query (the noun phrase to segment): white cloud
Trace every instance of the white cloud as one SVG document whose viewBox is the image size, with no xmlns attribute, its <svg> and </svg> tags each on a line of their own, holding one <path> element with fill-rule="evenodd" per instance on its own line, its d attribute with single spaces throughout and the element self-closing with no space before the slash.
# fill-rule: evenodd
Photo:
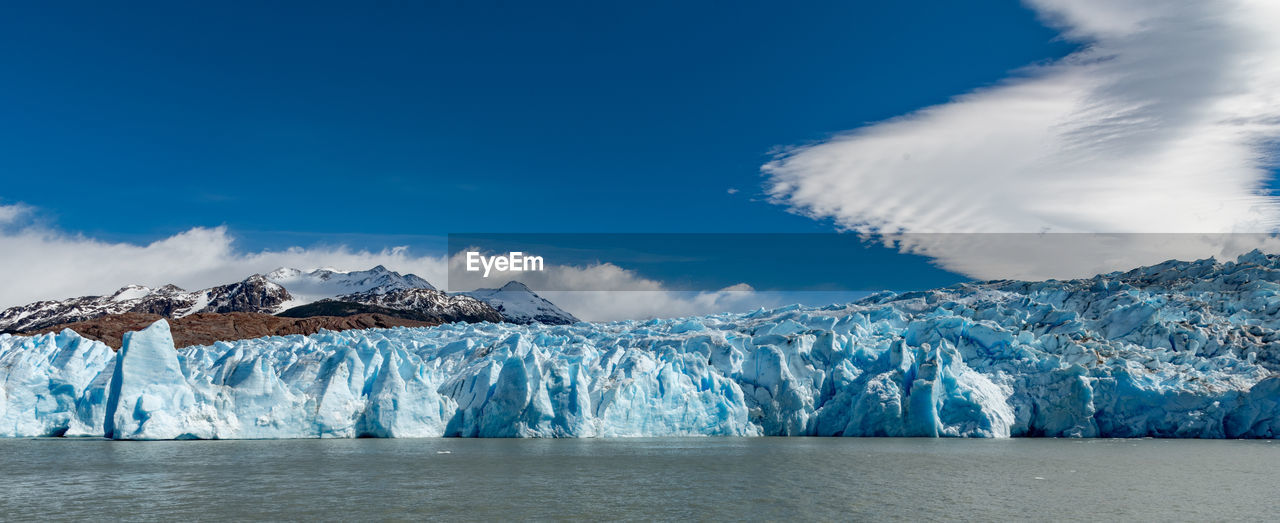
<svg viewBox="0 0 1280 523">
<path fill-rule="evenodd" d="M 670 289 L 660 281 L 644 277 L 634 271 L 604 261 L 581 266 L 546 264 L 543 271 L 492 271 L 488 277 L 483 277 L 481 272 L 467 272 L 465 252 L 475 251 L 490 255 L 494 254 L 478 248 L 460 249 L 450 260 L 448 291 L 460 291 L 499 287 L 512 280 L 520 281 L 554 304 L 586 321 L 611 321 L 629 319 L 669 318 L 733 311 L 747 311 L 763 306 L 783 305 L 796 298 L 794 294 L 754 292 L 749 285 L 739 284 L 717 291 L 679 291 Z"/>
<path fill-rule="evenodd" d="M 30 213 L 30 207 L 23 204 L 11 204 L 9 205 L 0 205 L 0 226 L 8 226 L 13 224 L 22 217 Z"/>
<path fill-rule="evenodd" d="M 659 291 L 539 291 L 540 295 L 585 321 L 611 321 L 629 319 L 641 320 L 655 318 L 670 318 L 730 312 L 745 312 L 762 306 L 771 307 L 779 305 L 778 300 L 758 293 L 738 291 L 700 292 L 663 290 Z"/>
<path fill-rule="evenodd" d="M 374 251 L 354 250 L 341 246 L 243 252 L 235 248 L 234 240 L 225 227 L 197 228 L 145 245 L 104 241 L 40 226 L 28 226 L 0 231 L 0 308 L 23 304 L 42 299 L 55 299 L 109 293 L 128 283 L 156 286 L 172 283 L 190 290 L 237 281 L 255 273 L 263 273 L 282 266 L 304 268 L 328 266 L 346 269 L 366 269 L 379 264 L 398 271 L 415 273 L 431 281 L 442 281 L 445 277 L 443 256 L 415 256 L 403 247 Z M 9 206 L 0 208 L 0 220 L 13 212 Z M 24 215 L 30 209 L 24 206 L 18 211 Z"/>
<path fill-rule="evenodd" d="M 842 134 L 817 144 L 790 149 L 762 168 L 772 200 L 808 217 L 833 220 L 843 229 L 865 232 L 911 233 L 1004 232 L 1212 233 L 1273 231 L 1280 222 L 1280 205 L 1263 190 L 1276 159 L 1275 145 L 1280 137 L 1280 33 L 1273 26 L 1280 17 L 1280 3 L 1269 0 L 1221 1 L 1141 0 L 1035 0 L 1027 3 L 1067 38 L 1080 42 L 1083 49 L 1056 63 L 1026 68 L 997 86 L 962 95 L 951 102 Z M 1017 244 L 1000 244 L 990 237 L 986 249 L 958 248 L 961 242 L 907 246 L 930 249 L 943 266 L 983 277 L 1086 275 L 1098 267 L 1098 246 L 1070 253 L 1032 252 Z M 1163 260 L 1171 255 L 1111 245 L 1110 270 Z M 1206 236 L 1207 243 L 1178 254 L 1183 257 L 1229 253 L 1218 236 Z M 1036 270 L 1048 259 L 1061 267 L 1053 270 Z"/>
<path fill-rule="evenodd" d="M 562 265 L 546 263 L 541 271 L 500 271 L 494 268 L 485 277 L 483 271 L 467 271 L 466 253 L 471 250 L 490 257 L 495 253 L 476 247 L 458 250 L 449 260 L 447 290 L 452 291 L 467 291 L 479 288 L 497 288 L 509 281 L 517 280 L 534 289 L 553 289 L 575 291 L 657 291 L 666 290 L 661 282 L 640 276 L 635 272 L 607 262 L 599 262 L 583 266 Z"/>
<path fill-rule="evenodd" d="M 468 290 L 482 286 L 499 286 L 515 278 L 537 289 L 564 289 L 538 293 L 582 319 L 592 321 L 686 316 L 785 304 L 795 297 L 751 292 L 750 287 L 736 286 L 717 292 L 689 292 L 668 290 L 661 282 L 642 277 L 634 272 L 606 262 L 584 266 L 547 265 L 545 272 L 494 274 L 491 279 L 449 282 L 445 256 L 415 255 L 402 246 L 377 251 L 353 250 L 343 246 L 282 249 L 244 252 L 236 248 L 233 235 L 224 227 L 199 227 L 144 245 L 104 241 L 37 225 L 0 228 L 0 303 L 0 309 L 41 300 L 108 294 L 129 283 L 156 286 L 172 283 L 191 290 L 238 281 L 254 273 L 265 273 L 281 266 L 298 268 L 331 267 L 343 270 L 363 270 L 379 264 L 403 273 L 413 273 L 449 290 Z M 34 211 L 27 205 L 0 206 L 0 226 L 12 224 Z M 463 263 L 460 255 L 452 263 Z"/>
</svg>

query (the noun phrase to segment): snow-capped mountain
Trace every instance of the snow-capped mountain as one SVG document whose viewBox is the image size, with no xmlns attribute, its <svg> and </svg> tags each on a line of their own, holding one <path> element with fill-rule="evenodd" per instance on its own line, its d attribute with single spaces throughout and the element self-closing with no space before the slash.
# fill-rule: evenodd
<svg viewBox="0 0 1280 523">
<path fill-rule="evenodd" d="M 488 304 L 498 311 L 507 322 L 521 324 L 539 323 L 557 325 L 577 324 L 578 319 L 537 294 L 520 282 L 512 281 L 498 289 L 478 289 L 474 291 L 460 293 Z"/>
<path fill-rule="evenodd" d="M 266 275 L 254 275 L 240 282 L 194 291 L 186 291 L 172 284 L 154 289 L 139 285 L 129 285 L 108 296 L 88 296 L 63 300 L 47 300 L 0 311 L 0 332 L 24 332 L 61 324 L 73 323 L 121 313 L 149 313 L 171 318 L 181 318 L 195 313 L 208 312 L 216 313 L 249 312 L 275 314 L 290 308 L 353 293 L 381 294 L 403 289 L 435 289 L 428 281 L 412 274 L 401 275 L 380 265 L 365 271 L 343 271 L 327 268 L 306 271 L 290 268 L 280 268 Z M 456 317 L 469 318 L 465 310 Z"/>
<path fill-rule="evenodd" d="M 408 311 L 447 323 L 455 321 L 487 321 L 494 322 L 509 321 L 494 307 L 478 299 L 464 295 L 452 295 L 433 289 L 416 288 L 392 290 L 384 293 L 368 292 L 339 296 L 334 301 L 356 303 L 381 307 L 393 310 Z"/>
<path fill-rule="evenodd" d="M 327 268 L 305 270 L 281 268 L 264 275 L 254 275 L 240 282 L 194 291 L 186 291 L 174 285 L 153 288 L 137 285 L 129 285 L 108 296 L 90 296 L 61 300 L 47 300 L 0 311 L 0 332 L 25 332 L 122 313 L 149 313 L 171 318 L 179 318 L 202 312 L 220 313 L 247 312 L 274 314 L 326 300 L 363 304 L 396 311 L 408 311 L 415 320 L 448 322 L 452 321 L 567 324 L 577 322 L 576 318 L 535 294 L 519 282 L 513 282 L 500 289 L 482 289 L 468 293 L 447 294 L 434 288 L 427 280 L 412 274 L 399 274 L 380 265 L 364 271 L 343 271 Z"/>
<path fill-rule="evenodd" d="M 137 285 L 129 285 L 108 296 L 89 296 L 63 300 L 48 300 L 11 308 L 0 312 L 0 331 L 22 332 L 60 324 L 77 322 L 114 314 L 133 312 L 156 314 L 167 317 L 178 318 L 201 312 L 251 312 L 274 313 L 293 298 L 288 291 L 260 275 L 254 275 L 240 282 L 194 291 L 186 291 L 174 285 L 167 285 L 154 289 Z"/>
<path fill-rule="evenodd" d="M 267 279 L 289 290 L 295 301 L 292 305 L 300 305 L 338 296 L 360 293 L 382 294 L 396 290 L 407 289 L 436 289 L 428 281 L 413 274 L 401 274 L 379 265 L 371 269 L 360 271 L 341 271 L 330 268 L 322 268 L 306 271 L 290 268 L 279 268 L 266 275 Z"/>
<path fill-rule="evenodd" d="M 434 289 L 420 288 L 377 290 L 342 295 L 288 310 L 280 314 L 300 316 L 341 312 L 343 303 L 374 307 L 366 310 L 355 307 L 350 309 L 386 313 L 397 311 L 408 313 L 405 318 L 448 323 L 459 321 L 473 322 L 484 321 L 520 324 L 572 324 L 578 321 L 575 317 L 534 293 L 526 286 L 518 282 L 511 282 L 500 289 L 480 289 L 476 291 L 449 294 Z"/>
</svg>

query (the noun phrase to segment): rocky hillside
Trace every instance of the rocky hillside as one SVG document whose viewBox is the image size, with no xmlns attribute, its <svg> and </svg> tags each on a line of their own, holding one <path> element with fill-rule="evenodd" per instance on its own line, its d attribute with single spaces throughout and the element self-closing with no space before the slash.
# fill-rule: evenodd
<svg viewBox="0 0 1280 523">
<path fill-rule="evenodd" d="M 180 318 L 191 314 L 207 312 L 239 312 L 274 313 L 293 298 L 288 291 L 260 275 L 253 275 L 243 281 L 196 291 L 186 291 L 172 284 L 154 289 L 137 285 L 126 286 L 109 296 L 90 296 L 61 300 L 49 300 L 11 308 L 0 312 L 0 332 L 26 332 L 44 329 L 51 326 L 74 323 L 115 314 L 132 313 L 152 314 L 168 318 Z"/>
<path fill-rule="evenodd" d="M 342 316 L 317 316 L 302 318 L 288 318 L 259 313 L 232 312 L 228 313 L 198 313 L 170 320 L 176 346 L 210 345 L 217 341 L 228 341 L 297 334 L 314 334 L 323 329 L 334 332 L 355 329 L 434 326 L 440 322 L 414 320 L 380 314 L 364 313 Z M 71 329 L 83 337 L 100 341 L 116 349 L 120 348 L 124 333 L 140 330 L 165 317 L 159 314 L 131 312 L 111 315 L 74 323 L 51 326 L 23 333 L 28 336 Z"/>
<path fill-rule="evenodd" d="M 402 289 L 381 293 L 370 292 L 340 296 L 335 301 L 360 304 L 413 313 L 418 317 L 434 319 L 446 323 L 457 321 L 474 322 L 486 321 L 493 322 L 502 322 L 505 318 L 501 313 L 489 304 L 466 295 L 450 295 L 437 290 L 417 288 L 413 289 Z"/>
<path fill-rule="evenodd" d="M 403 274 L 378 266 L 364 271 L 340 271 L 333 269 L 300 270 L 282 267 L 266 275 L 254 275 L 242 281 L 190 292 L 173 285 L 151 288 L 139 285 L 125 286 L 109 296 L 88 296 L 63 300 L 47 300 L 0 311 L 0 332 L 16 333 L 29 332 L 120 314 L 152 314 L 171 319 L 182 318 L 193 314 L 242 312 L 283 315 L 288 317 L 343 316 L 354 314 L 378 314 L 408 320 L 438 323 L 462 322 L 488 322 L 571 324 L 578 320 L 515 281 L 499 289 L 483 289 L 466 293 L 449 294 L 435 289 L 429 282 L 413 274 Z"/>
</svg>

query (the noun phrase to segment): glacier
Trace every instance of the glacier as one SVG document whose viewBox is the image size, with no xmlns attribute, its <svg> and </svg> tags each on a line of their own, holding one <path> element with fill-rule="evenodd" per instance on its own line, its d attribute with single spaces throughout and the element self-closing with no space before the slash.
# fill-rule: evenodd
<svg viewBox="0 0 1280 523">
<path fill-rule="evenodd" d="M 128 335 L 120 352 L 69 331 L 30 337 L 0 334 L 0 437 L 87 436 L 140 440 L 256 438 L 758 436 L 1101 437 L 1272 438 L 1280 432 L 1280 259 L 1254 251 L 1234 261 L 1175 262 L 1073 281 L 994 281 L 919 292 L 877 294 L 852 304 L 778 309 L 673 319 L 573 325 L 451 324 L 427 328 L 377 329 L 255 339 L 176 349 L 165 321 Z"/>
</svg>

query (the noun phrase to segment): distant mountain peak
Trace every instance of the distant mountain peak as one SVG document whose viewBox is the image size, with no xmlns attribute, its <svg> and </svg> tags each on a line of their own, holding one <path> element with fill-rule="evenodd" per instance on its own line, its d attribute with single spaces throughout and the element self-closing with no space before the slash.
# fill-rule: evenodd
<svg viewBox="0 0 1280 523">
<path fill-rule="evenodd" d="M 509 281 L 498 290 L 511 292 L 514 291 L 533 292 L 530 288 L 524 284 L 518 281 Z"/>
<path fill-rule="evenodd" d="M 301 273 L 300 269 L 285 267 L 279 267 L 267 274 L 267 278 L 274 280 L 295 276 Z"/>
<path fill-rule="evenodd" d="M 488 304 L 501 313 L 505 321 L 512 323 L 523 324 L 541 323 L 546 324 L 573 324 L 579 321 L 576 317 L 533 292 L 530 288 L 518 281 L 513 280 L 497 289 L 478 289 L 474 291 L 459 293 L 476 299 Z"/>
<path fill-rule="evenodd" d="M 312 269 L 308 271 L 282 268 L 269 273 L 266 278 L 289 290 L 295 301 L 289 305 L 295 306 L 344 295 L 366 293 L 380 294 L 402 289 L 436 289 L 428 281 L 413 274 L 402 274 L 388 269 L 382 264 L 367 270 L 345 271 L 330 267 Z"/>
</svg>

